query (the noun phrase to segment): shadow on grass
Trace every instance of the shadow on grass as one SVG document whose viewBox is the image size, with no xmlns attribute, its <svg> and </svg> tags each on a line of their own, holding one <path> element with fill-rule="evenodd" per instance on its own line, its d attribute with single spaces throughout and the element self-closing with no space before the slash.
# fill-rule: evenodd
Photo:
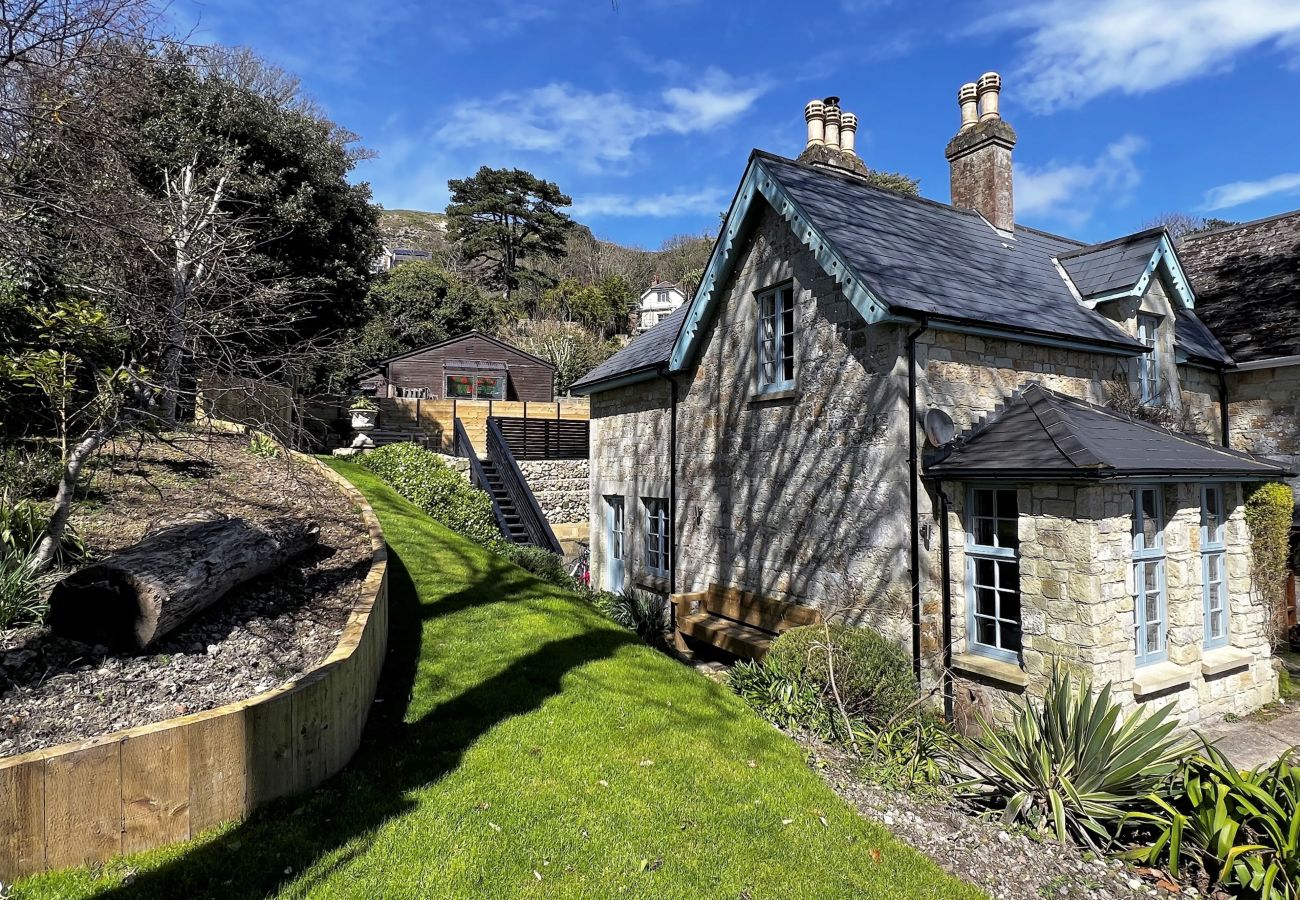
<svg viewBox="0 0 1300 900">
<path fill-rule="evenodd" d="M 390 609 L 388 655 L 362 743 L 348 768 L 310 795 L 273 802 L 227 833 L 99 895 L 114 898 L 199 897 L 243 898 L 264 897 L 323 859 L 329 861 L 309 878 L 292 883 L 294 894 L 308 894 L 331 874 L 368 851 L 377 826 L 418 806 L 407 794 L 441 779 L 458 767 L 467 749 L 499 722 L 538 709 L 547 699 L 559 693 L 565 674 L 637 642 L 629 633 L 597 628 L 545 643 L 412 722 L 406 722 L 421 657 L 423 623 L 476 606 L 514 601 L 512 591 L 541 584 L 508 564 L 486 554 L 461 557 L 474 574 L 465 588 L 421 602 L 415 579 L 399 553 L 389 546 Z"/>
</svg>

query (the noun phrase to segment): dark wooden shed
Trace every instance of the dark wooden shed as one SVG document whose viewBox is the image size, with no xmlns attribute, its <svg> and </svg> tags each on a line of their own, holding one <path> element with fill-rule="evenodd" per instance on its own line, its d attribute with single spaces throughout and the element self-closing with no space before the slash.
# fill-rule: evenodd
<svg viewBox="0 0 1300 900">
<path fill-rule="evenodd" d="M 374 384 L 378 396 L 432 399 L 553 401 L 555 367 L 547 361 L 490 336 L 475 331 L 391 358 L 380 363 L 382 379 Z"/>
</svg>

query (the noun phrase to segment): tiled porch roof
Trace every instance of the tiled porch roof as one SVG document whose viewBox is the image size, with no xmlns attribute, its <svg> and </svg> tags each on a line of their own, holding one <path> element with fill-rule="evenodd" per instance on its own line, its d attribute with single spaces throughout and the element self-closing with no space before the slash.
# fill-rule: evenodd
<svg viewBox="0 0 1300 900">
<path fill-rule="evenodd" d="M 928 455 L 925 468 L 927 477 L 944 480 L 1006 479 L 1033 480 L 1059 480 L 1127 477 L 1174 478 L 1226 477 L 1241 480 L 1266 480 L 1293 475 L 1285 464 L 1240 451 L 1231 450 L 1053 392 L 1033 382 L 1008 400 L 1003 408 L 946 447 Z"/>
</svg>

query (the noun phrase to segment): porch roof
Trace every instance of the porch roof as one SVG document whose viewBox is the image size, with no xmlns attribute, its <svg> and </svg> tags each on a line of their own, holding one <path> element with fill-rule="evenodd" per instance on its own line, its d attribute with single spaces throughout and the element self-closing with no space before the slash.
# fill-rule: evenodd
<svg viewBox="0 0 1300 900">
<path fill-rule="evenodd" d="M 1236 480 L 1266 480 L 1294 475 L 1284 463 L 1208 443 L 1050 390 L 1035 381 L 1016 393 L 997 411 L 945 447 L 927 454 L 925 469 L 927 477 L 945 480 L 1009 479 L 1028 480 L 1055 480 L 1121 478 L 1228 478 Z"/>
</svg>

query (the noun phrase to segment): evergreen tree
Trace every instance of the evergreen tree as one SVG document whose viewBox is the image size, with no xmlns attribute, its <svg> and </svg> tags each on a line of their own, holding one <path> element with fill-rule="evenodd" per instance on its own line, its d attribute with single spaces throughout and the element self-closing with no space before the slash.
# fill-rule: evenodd
<svg viewBox="0 0 1300 900">
<path fill-rule="evenodd" d="M 525 261 L 535 258 L 557 260 L 566 254 L 566 235 L 574 223 L 560 208 L 571 205 L 572 200 L 555 185 L 521 169 L 494 169 L 484 166 L 471 178 L 450 180 L 451 202 L 446 210 L 449 238 L 458 244 L 463 257 L 478 269 L 483 283 L 500 291 L 506 300 L 523 282 L 544 283 L 550 279 L 536 270 L 524 266 Z"/>
</svg>

